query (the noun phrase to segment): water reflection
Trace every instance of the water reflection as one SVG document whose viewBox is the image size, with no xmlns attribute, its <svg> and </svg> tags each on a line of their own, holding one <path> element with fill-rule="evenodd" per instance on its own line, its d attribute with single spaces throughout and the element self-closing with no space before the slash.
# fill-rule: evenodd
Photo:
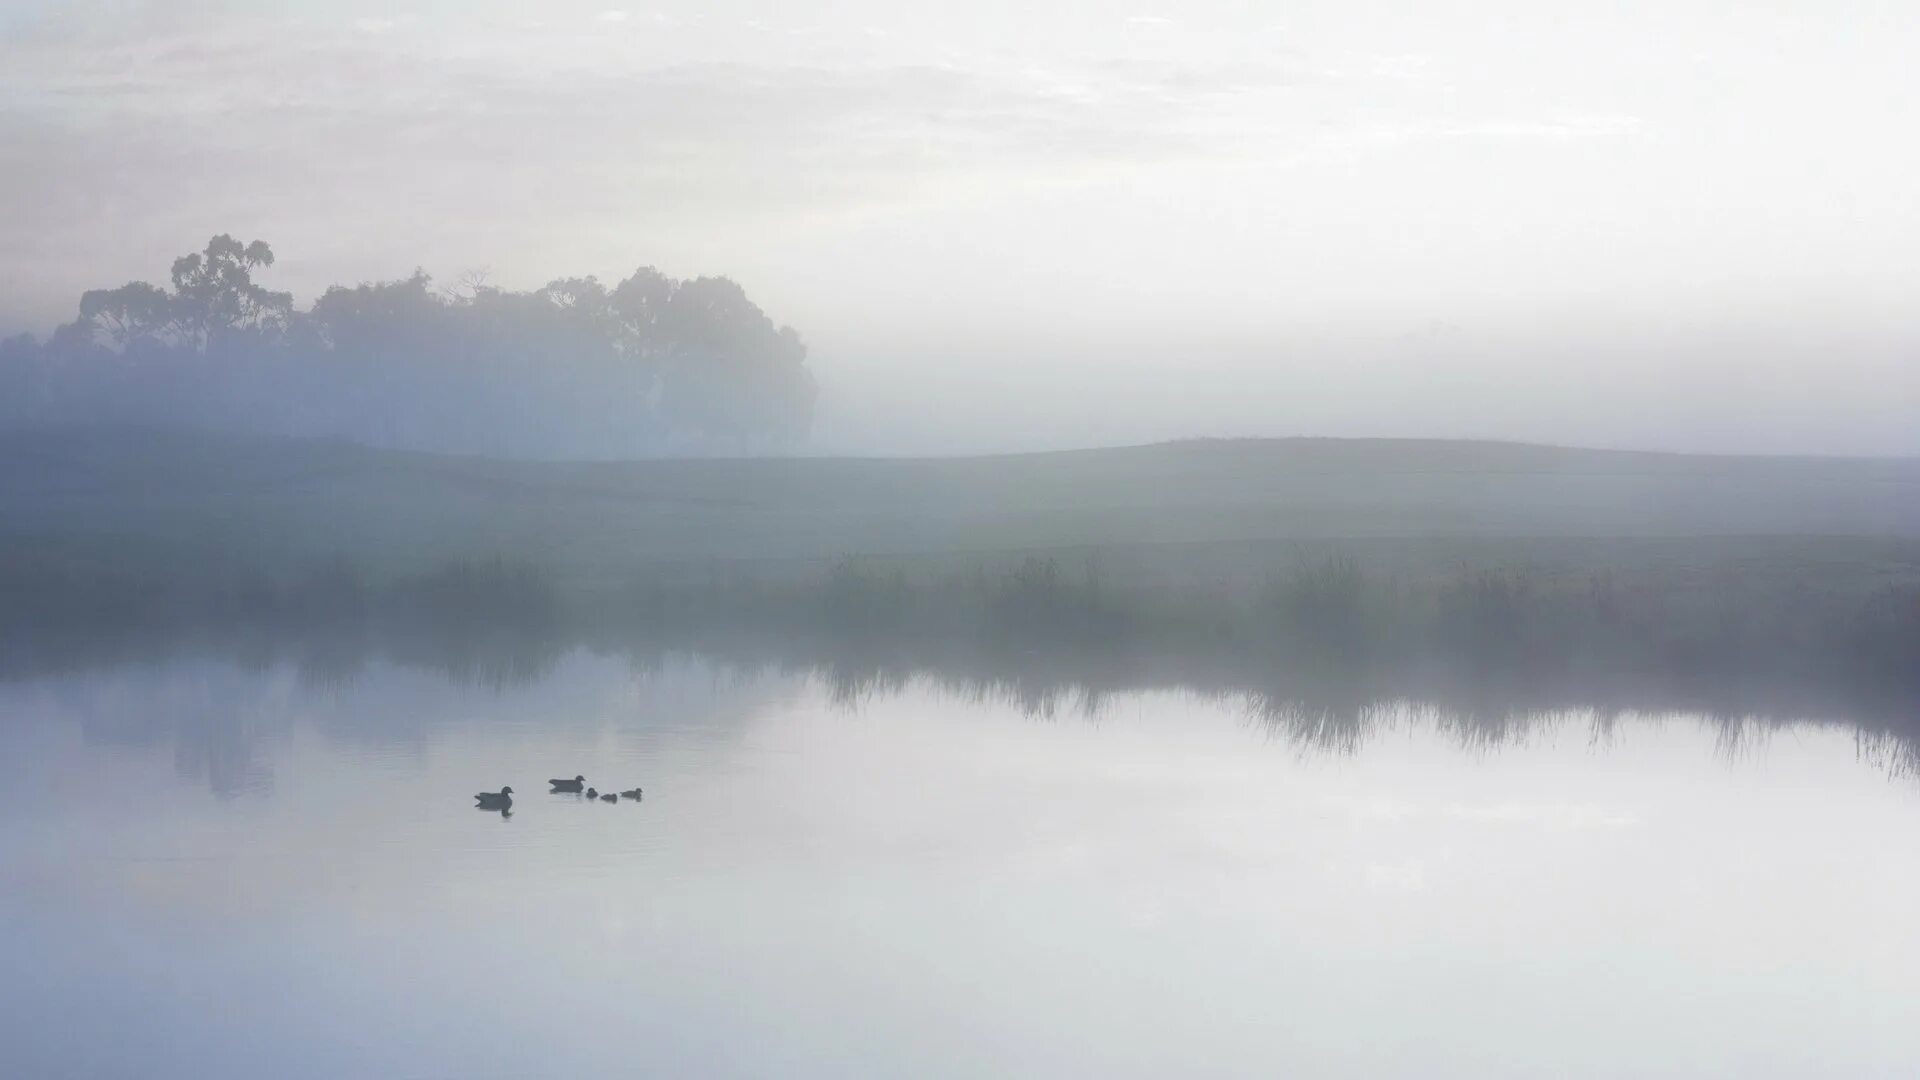
<svg viewBox="0 0 1920 1080">
<path fill-rule="evenodd" d="M 1920 793 L 1859 765 L 1890 746 L 1850 723 L 1791 725 L 1780 717 L 1656 718 L 1622 699 L 1557 713 L 1532 698 L 1477 691 L 1440 704 L 1322 684 L 1239 687 L 1226 675 L 1145 691 L 1169 672 L 1146 661 L 1046 675 L 1033 663 L 918 666 L 903 659 L 569 649 L 545 662 L 543 677 L 499 680 L 374 657 L 317 681 L 293 656 L 245 665 L 208 656 L 0 683 L 0 779 L 12 806 L 0 829 L 0 944 L 14 975 L 0 983 L 0 1046 L 17 1074 L 191 1076 L 210 1059 L 248 1075 L 549 1075 L 555 1073 L 790 1076 L 1541 1075 L 1576 1057 L 1589 1075 L 1896 1075 L 1919 1054 L 1920 942 L 1904 931 L 1920 881 Z M 595 786 L 645 782 L 649 800 L 630 811 L 585 806 L 584 794 L 544 796 L 541 779 L 578 770 Z M 476 806 L 473 793 L 508 785 L 523 793 L 509 812 Z"/>
<path fill-rule="evenodd" d="M 1008 708 L 1032 720 L 1098 719 L 1112 702 L 1145 692 L 1179 690 L 1243 716 L 1271 739 L 1311 755 L 1354 755 L 1380 738 L 1416 729 L 1436 733 L 1466 751 L 1489 751 L 1540 736 L 1581 729 L 1591 747 L 1612 743 L 1623 722 L 1675 716 L 1709 730 L 1721 757 L 1738 760 L 1786 726 L 1831 727 L 1850 732 L 1860 758 L 1893 776 L 1920 771 L 1919 713 L 1825 713 L 1784 686 L 1762 694 L 1759 682 L 1722 693 L 1619 684 L 1574 686 L 1536 681 L 1457 680 L 1324 669 L 1268 679 L 1149 657 L 1066 658 L 1031 654 L 910 657 L 859 652 L 800 639 L 698 654 L 669 649 L 562 647 L 545 641 L 518 657 L 468 651 L 449 664 L 444 651 L 405 650 L 384 655 L 308 645 L 284 652 L 253 650 L 242 660 L 202 651 L 181 659 L 71 669 L 68 674 L 0 681 L 0 707 L 71 715 L 89 745 L 171 749 L 175 772 L 223 798 L 271 792 L 275 778 L 269 750 L 300 723 L 332 741 L 417 757 L 441 728 L 488 724 L 490 709 L 474 709 L 474 701 L 511 702 L 513 712 L 555 727 L 613 721 L 645 724 L 662 713 L 705 721 L 740 715 L 811 685 L 833 709 L 857 714 L 922 687 L 964 702 Z M 579 798 L 587 783 L 552 779 L 553 792 Z M 607 702 L 624 702 L 625 714 L 609 718 Z M 725 722 L 706 726 L 717 738 Z"/>
</svg>

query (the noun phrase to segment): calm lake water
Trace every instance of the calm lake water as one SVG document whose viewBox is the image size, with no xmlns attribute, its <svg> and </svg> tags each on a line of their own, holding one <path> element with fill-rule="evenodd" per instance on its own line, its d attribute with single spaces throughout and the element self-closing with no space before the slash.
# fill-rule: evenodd
<svg viewBox="0 0 1920 1080">
<path fill-rule="evenodd" d="M 1480 739 L 1411 709 L 1388 710 L 1352 753 L 1311 749 L 1279 735 L 1242 701 L 1166 692 L 1062 702 L 1049 713 L 920 683 L 850 696 L 806 675 L 740 676 L 689 658 L 650 671 L 581 653 L 533 683 L 497 689 L 379 664 L 338 685 L 213 661 L 184 661 L 0 684 L 0 1074 L 17 1077 L 860 1076 L 1920 1076 L 1920 780 L 1891 774 L 1844 726 L 1732 727 L 1684 718 L 1551 718 L 1507 739 Z M 645 802 L 607 805 L 547 793 L 544 778 L 579 773 L 608 789 L 645 785 Z M 514 786 L 512 817 L 474 810 L 472 792 Z"/>
</svg>

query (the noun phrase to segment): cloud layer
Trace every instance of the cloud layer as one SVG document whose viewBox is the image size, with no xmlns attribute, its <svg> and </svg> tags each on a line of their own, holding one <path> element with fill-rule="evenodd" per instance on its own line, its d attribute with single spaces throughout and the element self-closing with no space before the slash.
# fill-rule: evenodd
<svg viewBox="0 0 1920 1080">
<path fill-rule="evenodd" d="M 1869 0 L 1788 13 L 1719 0 L 1553 13 L 1521 0 L 1299 2 L 1280 21 L 1225 1 L 1095 12 L 1064 2 L 546 4 L 102 3 L 24 1 L 0 17 L 0 330 L 47 330 L 85 287 L 162 276 L 169 259 L 221 231 L 272 240 L 281 256 L 272 283 L 307 298 L 331 282 L 488 268 L 516 288 L 583 267 L 616 278 L 647 262 L 679 275 L 730 273 L 813 341 L 832 393 L 833 366 L 875 400 L 904 401 L 960 354 L 982 390 L 973 423 L 990 423 L 992 387 L 1017 376 L 1046 393 L 1074 385 L 1095 353 L 1126 374 L 1196 364 L 1237 372 L 1221 399 L 1345 400 L 1337 372 L 1270 382 L 1243 356 L 1366 351 L 1449 326 L 1445 364 L 1463 387 L 1515 385 L 1560 326 L 1571 383 L 1602 387 L 1652 341 L 1700 383 L 1719 377 L 1714 339 L 1786 349 L 1762 365 L 1787 368 L 1819 342 L 1865 342 L 1853 381 L 1886 380 L 1885 357 L 1920 339 L 1910 298 L 1920 292 L 1920 208 L 1910 194 L 1920 146 L 1899 135 L 1920 101 L 1910 70 L 1920 26 Z M 1870 404 L 1920 414 L 1920 388 L 1898 376 Z M 1151 433 L 1259 419 L 1204 411 Z M 1295 431 L 1334 411 L 1277 414 L 1270 427 Z M 1831 397 L 1823 417 L 1857 413 L 1861 401 Z"/>
</svg>

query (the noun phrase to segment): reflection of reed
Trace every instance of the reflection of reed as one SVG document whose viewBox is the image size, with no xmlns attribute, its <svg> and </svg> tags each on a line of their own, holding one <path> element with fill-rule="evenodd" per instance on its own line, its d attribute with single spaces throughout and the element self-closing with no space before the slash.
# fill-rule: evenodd
<svg viewBox="0 0 1920 1080">
<path fill-rule="evenodd" d="M 1441 732 L 1466 749 L 1493 749 L 1580 724 L 1592 746 L 1612 743 L 1624 717 L 1687 716 L 1711 728 L 1720 754 L 1734 760 L 1747 755 L 1776 728 L 1801 721 L 1853 726 L 1864 755 L 1899 773 L 1920 762 L 1920 705 L 1877 694 L 1851 695 L 1845 687 L 1818 686 L 1756 672 L 1721 682 L 1693 677 L 1671 684 L 1639 676 L 1608 679 L 1594 673 L 1510 673 L 1501 679 L 1434 666 L 1354 670 L 1325 665 L 1305 669 L 1227 663 L 1215 656 L 1184 665 L 1178 657 L 1137 655 L 1121 662 L 1108 655 L 962 650 L 860 659 L 839 639 L 822 649 L 816 640 L 749 637 L 710 642 L 709 658 L 737 669 L 807 675 L 817 678 L 835 704 L 855 708 L 917 683 L 969 701 L 1003 705 L 1035 718 L 1098 714 L 1103 702 L 1118 694 L 1174 689 L 1243 704 L 1251 720 L 1304 752 L 1354 754 L 1375 737 L 1405 724 Z"/>
<path fill-rule="evenodd" d="M 275 774 L 257 751 L 264 731 L 257 698 L 213 691 L 210 681 L 190 672 L 169 692 L 154 693 L 150 683 L 132 687 L 106 680 L 79 715 L 80 733 L 88 744 L 152 749 L 170 747 L 175 773 L 203 785 L 222 800 L 272 789 Z"/>
<path fill-rule="evenodd" d="M 1857 751 L 1863 760 L 1887 772 L 1890 776 L 1902 778 L 1920 776 L 1920 746 L 1913 738 L 1881 731 L 1855 731 Z"/>
<path fill-rule="evenodd" d="M 645 641 L 595 643 L 616 670 L 643 678 L 690 665 L 701 671 L 700 694 L 666 710 L 680 721 L 738 690 L 756 702 L 773 689 L 809 680 L 837 708 L 859 712 L 911 691 L 925 690 L 1047 721 L 1070 717 L 1097 719 L 1114 697 L 1137 692 L 1181 691 L 1246 719 L 1269 737 L 1309 756 L 1358 754 L 1380 737 L 1413 731 L 1437 732 L 1467 751 L 1482 752 L 1583 728 L 1591 745 L 1613 742 L 1623 719 L 1684 718 L 1711 731 L 1718 753 L 1732 761 L 1751 757 L 1775 731 L 1803 717 L 1845 717 L 1822 722 L 1851 726 L 1861 760 L 1895 777 L 1920 774 L 1920 746 L 1913 714 L 1832 713 L 1804 707 L 1810 699 L 1785 694 L 1769 701 L 1751 680 L 1730 689 L 1717 707 L 1697 681 L 1675 695 L 1647 682 L 1623 682 L 1600 694 L 1589 680 L 1567 685 L 1544 679 L 1455 679 L 1438 670 L 1350 669 L 1337 666 L 1236 668 L 1215 657 L 1189 667 L 1167 656 L 990 649 L 901 652 L 898 642 L 870 653 L 840 637 L 743 635 L 691 650 Z M 294 644 L 276 658 L 254 647 L 218 661 L 266 675 L 282 659 L 292 666 L 301 688 L 350 701 L 370 666 L 390 663 L 490 693 L 549 684 L 564 692 L 569 674 L 555 670 L 569 651 L 583 648 L 565 634 L 539 639 L 485 632 L 459 641 L 411 641 L 404 648 L 380 651 L 392 641 L 364 636 Z M 273 779 L 256 743 L 277 733 L 269 680 L 258 698 L 231 690 L 184 708 L 123 707 L 129 692 L 107 677 L 106 702 L 82 714 L 89 742 L 172 747 L 176 769 L 224 798 L 264 789 Z M 429 683 L 416 687 L 418 707 L 300 710 L 328 736 L 372 745 L 418 747 L 438 715 Z M 204 672 L 188 670 L 188 686 L 213 685 Z M 568 710 L 558 710 L 551 722 L 570 723 Z"/>
<path fill-rule="evenodd" d="M 1525 736 L 1547 717 L 1593 716 L 1596 741 L 1619 714 L 1692 714 L 1711 718 L 1726 753 L 1740 754 L 1755 732 L 1792 717 L 1844 717 L 1883 761 L 1911 763 L 1920 725 L 1920 594 L 1892 587 L 1864 598 L 1810 598 L 1804 589 L 1673 598 L 1596 581 L 1552 588 L 1519 575 L 1475 572 L 1422 589 L 1367 578 L 1346 562 L 1304 567 L 1252 598 L 1141 598 L 1035 558 L 1004 574 L 925 583 L 843 561 L 816 583 L 771 588 L 733 580 L 676 592 L 630 591 L 568 602 L 543 575 L 510 563 L 457 564 L 376 587 L 349 566 L 331 565 L 279 587 L 253 583 L 168 606 L 150 606 L 137 588 L 50 610 L 60 616 L 25 626 L 0 619 L 0 677 L 204 654 L 255 667 L 290 660 L 310 686 L 345 686 L 374 659 L 437 672 L 454 681 L 499 689 L 541 680 L 568 651 L 583 647 L 649 666 L 674 653 L 698 653 L 735 672 L 779 671 L 816 677 L 833 703 L 853 708 L 921 680 L 963 697 L 1002 702 L 1032 717 L 1094 712 L 1114 693 L 1169 688 L 1245 697 L 1259 722 L 1306 749 L 1351 753 L 1412 701 L 1464 746 L 1498 746 Z"/>
</svg>

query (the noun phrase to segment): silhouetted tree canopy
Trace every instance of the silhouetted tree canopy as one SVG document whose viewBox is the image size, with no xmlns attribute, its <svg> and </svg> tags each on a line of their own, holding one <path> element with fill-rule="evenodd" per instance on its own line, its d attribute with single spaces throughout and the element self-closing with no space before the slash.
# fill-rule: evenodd
<svg viewBox="0 0 1920 1080">
<path fill-rule="evenodd" d="M 288 293 L 266 290 L 253 276 L 275 262 L 270 246 L 221 235 L 172 264 L 169 288 L 139 281 L 82 295 L 77 317 L 40 343 L 25 334 L 0 341 L 0 422 L 8 426 L 128 422 L 345 437 L 378 445 L 454 451 L 551 456 L 615 456 L 750 449 L 793 442 L 807 433 L 815 390 L 799 335 L 771 321 L 734 281 L 719 277 L 678 281 L 646 266 L 610 288 L 592 276 L 559 279 L 528 293 L 473 282 L 443 291 L 421 270 L 401 280 L 331 287 L 302 313 Z"/>
</svg>

